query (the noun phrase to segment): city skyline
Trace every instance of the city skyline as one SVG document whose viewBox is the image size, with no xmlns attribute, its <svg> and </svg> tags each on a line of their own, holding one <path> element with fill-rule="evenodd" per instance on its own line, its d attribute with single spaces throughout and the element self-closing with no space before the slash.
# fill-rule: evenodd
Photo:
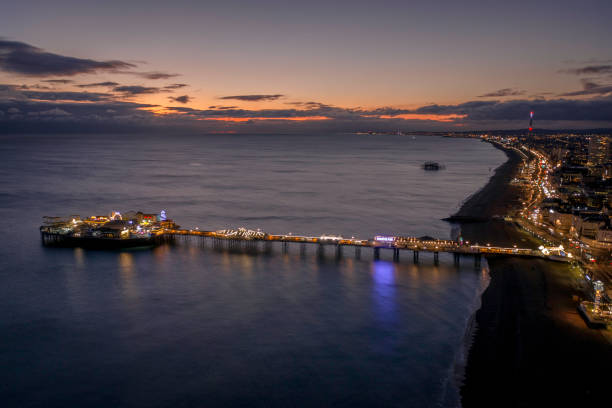
<svg viewBox="0 0 612 408">
<path fill-rule="evenodd" d="M 469 130 L 526 128 L 531 110 L 535 111 L 535 127 L 555 129 L 612 127 L 612 59 L 607 42 L 612 30 L 607 23 L 612 6 L 596 0 L 582 4 L 579 10 L 570 2 L 549 2 L 484 5 L 479 2 L 404 3 L 389 1 L 375 6 L 367 2 L 344 2 L 331 6 L 316 2 L 304 4 L 271 1 L 257 4 L 230 2 L 223 5 L 192 2 L 130 4 L 119 7 L 62 2 L 52 4 L 25 2 L 8 6 L 0 19 L 3 27 L 0 40 L 0 120 L 5 133 L 46 131 L 139 130 L 158 127 L 213 132 L 304 132 L 320 130 L 344 132 L 375 130 Z"/>
</svg>

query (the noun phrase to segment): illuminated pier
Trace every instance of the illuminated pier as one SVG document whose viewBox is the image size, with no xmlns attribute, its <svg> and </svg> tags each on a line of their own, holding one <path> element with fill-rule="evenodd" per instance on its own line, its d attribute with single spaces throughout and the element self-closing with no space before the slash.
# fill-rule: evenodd
<svg viewBox="0 0 612 408">
<path fill-rule="evenodd" d="M 453 253 L 454 264 L 458 266 L 461 256 L 473 256 L 475 265 L 480 266 L 482 255 L 491 256 L 515 256 L 548 258 L 542 251 L 523 248 L 507 248 L 488 245 L 484 246 L 469 244 L 451 240 L 444 240 L 427 237 L 422 238 L 393 236 L 377 236 L 371 239 L 346 238 L 339 236 L 303 236 L 290 234 L 282 235 L 275 235 L 241 228 L 237 230 L 209 231 L 202 231 L 198 229 L 173 229 L 165 230 L 163 234 L 175 237 L 196 237 L 204 239 L 211 239 L 213 248 L 233 251 L 242 249 L 247 252 L 248 248 L 258 247 L 258 242 L 269 244 L 275 242 L 281 243 L 282 253 L 287 253 L 289 244 L 295 244 L 300 246 L 300 254 L 304 254 L 307 245 L 317 246 L 317 255 L 324 256 L 326 247 L 332 247 L 338 259 L 343 257 L 343 247 L 354 247 L 355 258 L 361 258 L 361 248 L 371 248 L 373 259 L 378 260 L 381 256 L 381 252 L 385 250 L 392 252 L 393 262 L 399 262 L 401 251 L 412 251 L 414 264 L 419 264 L 419 254 L 423 252 L 432 253 L 434 263 L 439 264 L 439 253 Z M 271 251 L 271 246 L 264 246 L 266 253 Z"/>
<path fill-rule="evenodd" d="M 168 242 L 174 242 L 178 238 L 200 239 L 204 243 L 210 241 L 212 247 L 219 250 L 254 253 L 261 252 L 270 253 L 275 242 L 279 243 L 284 254 L 289 253 L 289 246 L 299 245 L 300 254 L 305 255 L 307 246 L 316 246 L 316 252 L 321 258 L 326 254 L 326 248 L 332 248 L 336 258 L 343 258 L 345 248 L 354 248 L 354 255 L 357 260 L 361 258 L 363 248 L 370 248 L 374 260 L 380 259 L 382 251 L 390 251 L 394 262 L 400 261 L 402 251 L 411 251 L 413 262 L 418 265 L 420 252 L 433 253 L 433 263 L 438 265 L 440 252 L 453 254 L 454 265 L 458 265 L 462 256 L 472 256 L 476 267 L 480 265 L 482 255 L 491 256 L 516 256 L 552 259 L 549 249 L 508 248 L 493 246 L 470 245 L 469 242 L 436 239 L 431 237 L 411 237 L 378 235 L 371 239 L 347 238 L 337 235 L 312 236 L 287 234 L 269 234 L 260 230 L 254 230 L 243 228 L 208 231 L 197 229 L 182 229 L 167 217 L 163 210 L 160 214 L 126 213 L 113 212 L 108 216 L 94 216 L 82 219 L 78 216 L 62 219 L 55 217 L 45 217 L 45 225 L 40 227 L 41 236 L 43 245 L 98 248 L 116 248 L 140 246 L 153 246 Z M 554 260 L 561 260 L 556 252 Z"/>
</svg>

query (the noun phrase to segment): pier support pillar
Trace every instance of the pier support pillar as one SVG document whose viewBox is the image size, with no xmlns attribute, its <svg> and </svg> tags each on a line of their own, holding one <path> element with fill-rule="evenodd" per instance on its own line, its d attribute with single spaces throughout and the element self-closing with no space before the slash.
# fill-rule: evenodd
<svg viewBox="0 0 612 408">
<path fill-rule="evenodd" d="M 460 254 L 458 253 L 453 253 L 454 265 L 457 267 L 459 267 L 460 263 Z"/>
<path fill-rule="evenodd" d="M 413 262 L 414 264 L 418 264 L 419 262 L 419 251 L 415 251 L 417 250 L 413 251 Z"/>
<path fill-rule="evenodd" d="M 374 249 L 374 260 L 379 260 L 380 258 L 380 248 L 376 247 Z"/>
<path fill-rule="evenodd" d="M 283 252 L 283 254 L 287 254 L 288 252 L 288 244 L 287 242 L 283 242 L 282 246 Z"/>
<path fill-rule="evenodd" d="M 300 246 L 300 256 L 305 256 L 306 252 L 306 245 L 305 243 L 301 243 Z"/>
<path fill-rule="evenodd" d="M 395 262 L 399 262 L 399 258 L 400 254 L 399 252 L 400 250 L 396 248 L 394 248 L 393 251 L 393 261 Z"/>
<path fill-rule="evenodd" d="M 361 255 L 361 247 L 356 246 L 355 249 L 355 257 L 358 261 L 360 259 Z"/>
<path fill-rule="evenodd" d="M 439 254 L 438 252 L 434 252 L 434 264 L 437 265 L 439 264 Z"/>
<path fill-rule="evenodd" d="M 269 254 L 270 253 L 272 252 L 272 242 L 270 241 L 266 241 L 264 251 Z"/>
<path fill-rule="evenodd" d="M 324 256 L 324 248 L 323 244 L 319 243 L 318 246 L 317 251 L 317 255 L 319 258 L 323 258 Z"/>
<path fill-rule="evenodd" d="M 336 248 L 336 259 L 338 259 L 342 258 L 342 247 L 341 245 L 337 245 Z"/>
</svg>

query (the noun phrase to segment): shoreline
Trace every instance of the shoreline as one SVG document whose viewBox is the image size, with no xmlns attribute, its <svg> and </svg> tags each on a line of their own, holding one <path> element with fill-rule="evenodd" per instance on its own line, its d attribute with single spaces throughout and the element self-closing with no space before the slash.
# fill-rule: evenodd
<svg viewBox="0 0 612 408">
<path fill-rule="evenodd" d="M 506 149 L 495 143 L 491 143 L 492 146 L 506 154 L 507 160 L 496 168 L 486 184 L 479 190 L 465 199 L 458 211 L 449 218 L 456 219 L 460 224 L 462 218 L 467 219 L 474 219 L 485 220 L 495 216 L 502 216 L 507 214 L 515 205 L 518 198 L 518 192 L 516 188 L 509 186 L 509 182 L 513 178 L 518 166 L 521 162 L 521 156 L 514 150 L 510 149 Z"/>
<path fill-rule="evenodd" d="M 503 152 L 507 159 L 496 167 L 486 184 L 465 199 L 461 204 L 456 212 L 443 220 L 460 227 L 460 234 L 467 240 L 478 242 L 474 238 L 489 230 L 489 226 L 500 229 L 504 223 L 492 218 L 504 215 L 511 209 L 506 205 L 500 206 L 504 199 L 495 200 L 495 205 L 491 205 L 491 198 L 502 195 L 509 196 L 505 199 L 511 199 L 511 195 L 518 196 L 518 191 L 508 192 L 507 187 L 522 160 L 520 156 L 516 151 L 503 148 L 495 143 L 491 143 L 493 147 Z M 475 341 L 478 330 L 477 313 L 483 306 L 483 296 L 491 283 L 490 266 L 486 263 L 487 274 L 486 279 L 476 296 L 472 311 L 467 320 L 463 335 L 462 344 L 453 362 L 449 376 L 453 384 L 452 388 L 457 395 L 457 403 L 463 407 L 463 390 L 465 383 L 469 357 Z"/>
<path fill-rule="evenodd" d="M 481 294 L 480 306 L 473 315 L 473 327 L 467 326 L 464 339 L 472 341 L 463 345 L 467 351 L 464 362 L 463 382 L 459 385 L 461 406 L 465 408 L 487 406 L 529 406 L 574 405 L 578 406 L 607 401 L 607 376 L 596 374 L 612 369 L 612 349 L 600 331 L 587 328 L 577 311 L 572 296 L 579 293 L 575 277 L 571 275 L 568 265 L 539 260 L 486 257 L 489 268 L 489 284 Z M 520 189 L 509 184 L 522 160 L 516 151 L 494 144 L 492 145 L 505 152 L 509 159 L 497 168 L 487 185 L 467 199 L 452 218 L 461 228 L 461 233 L 466 240 L 509 245 L 518 244 L 535 248 L 539 244 L 533 238 L 502 219 L 520 202 Z"/>
</svg>

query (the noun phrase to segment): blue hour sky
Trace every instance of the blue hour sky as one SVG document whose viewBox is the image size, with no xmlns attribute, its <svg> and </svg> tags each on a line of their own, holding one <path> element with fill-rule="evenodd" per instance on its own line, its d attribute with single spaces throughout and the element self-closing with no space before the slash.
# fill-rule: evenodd
<svg viewBox="0 0 612 408">
<path fill-rule="evenodd" d="M 63 130 L 72 129 L 87 130 L 88 125 L 105 130 L 179 127 L 206 131 L 263 132 L 391 130 L 457 130 L 525 127 L 529 111 L 534 109 L 537 127 L 558 128 L 612 127 L 612 24 L 612 4 L 608 1 L 335 1 L 216 1 L 157 1 L 22 1 L 3 5 L 0 17 L 0 121 L 6 131 L 35 131 L 39 128 Z"/>
</svg>

